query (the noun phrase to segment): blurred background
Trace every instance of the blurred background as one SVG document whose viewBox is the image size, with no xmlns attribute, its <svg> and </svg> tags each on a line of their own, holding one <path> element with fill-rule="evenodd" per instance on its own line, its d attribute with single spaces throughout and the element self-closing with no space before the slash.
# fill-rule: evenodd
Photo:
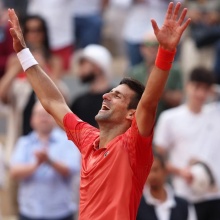
<svg viewBox="0 0 220 220">
<path fill-rule="evenodd" d="M 23 192 L 19 189 L 22 184 L 26 184 L 27 179 L 13 178 L 13 158 L 19 158 L 15 149 L 20 147 L 19 141 L 21 137 L 26 137 L 37 130 L 32 123 L 36 98 L 23 72 L 12 47 L 12 40 L 9 33 L 9 27 L 7 13 L 7 8 L 14 8 L 18 15 L 23 31 L 25 40 L 28 46 L 41 66 L 54 81 L 63 94 L 71 109 L 84 120 L 97 127 L 94 117 L 101 106 L 103 94 L 119 83 L 123 77 L 131 76 L 145 84 L 155 61 L 158 44 L 152 30 L 150 19 L 154 18 L 161 27 L 165 15 L 169 0 L 28 0 L 0 0 L 0 148 L 0 219 L 7 220 L 13 220 L 17 219 L 24 202 L 21 197 Z M 158 106 L 157 119 L 164 110 L 176 107 L 184 103 L 186 99 L 186 92 L 185 87 L 191 72 L 197 68 L 205 69 L 210 72 L 215 80 L 212 93 L 207 102 L 218 102 L 220 95 L 219 87 L 220 81 L 220 0 L 179 0 L 184 7 L 188 7 L 188 15 L 192 20 L 190 26 L 184 34 L 179 45 L 171 73 L 162 98 Z M 76 216 L 78 208 L 79 169 L 80 161 L 78 152 L 74 152 L 73 158 L 75 162 L 73 176 L 72 188 L 68 192 L 72 197 L 74 206 L 69 213 Z M 24 149 L 25 156 L 35 157 L 29 151 Z M 43 178 L 39 180 L 33 177 L 31 181 L 47 181 Z M 27 198 L 32 202 L 34 195 Z M 26 158 L 24 164 L 28 164 L 29 159 Z M 59 134 L 61 140 L 65 134 Z M 65 152 L 64 144 L 59 140 L 61 144 Z M 19 159 L 16 163 L 23 163 Z M 55 187 L 52 183 L 51 187 Z"/>
</svg>

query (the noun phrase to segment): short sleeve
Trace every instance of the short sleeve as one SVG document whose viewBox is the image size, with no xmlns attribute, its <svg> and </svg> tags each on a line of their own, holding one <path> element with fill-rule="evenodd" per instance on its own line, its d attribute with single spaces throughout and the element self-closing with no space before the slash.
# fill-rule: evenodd
<svg viewBox="0 0 220 220">
<path fill-rule="evenodd" d="M 64 126 L 68 139 L 74 142 L 74 143 L 78 148 L 81 153 L 82 153 L 83 148 L 87 146 L 86 143 L 90 143 L 94 140 L 91 139 L 96 136 L 94 134 L 98 132 L 98 129 L 95 128 L 87 123 L 83 121 L 79 118 L 73 113 L 67 113 L 64 117 L 63 122 Z"/>
<path fill-rule="evenodd" d="M 153 131 L 152 129 L 152 133 L 147 137 L 142 136 L 139 132 L 136 120 L 136 118 L 135 116 L 133 120 L 131 126 L 125 134 L 126 142 L 126 146 L 129 152 L 130 158 L 131 163 L 132 167 L 142 166 L 146 166 L 150 168 L 152 164 L 153 160 L 152 147 Z"/>
<path fill-rule="evenodd" d="M 170 126 L 171 122 L 170 122 L 166 111 L 162 113 L 159 118 L 157 124 L 155 131 L 154 142 L 155 145 L 162 148 L 167 149 L 171 146 L 171 141 L 172 136 L 170 134 Z"/>
</svg>

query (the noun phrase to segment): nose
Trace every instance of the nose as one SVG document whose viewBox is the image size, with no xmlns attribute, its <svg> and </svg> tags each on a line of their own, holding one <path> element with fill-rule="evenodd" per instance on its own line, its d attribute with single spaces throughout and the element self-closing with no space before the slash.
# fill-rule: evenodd
<svg viewBox="0 0 220 220">
<path fill-rule="evenodd" d="M 109 94 L 111 93 L 105 93 L 103 96 L 103 100 L 107 100 L 105 99 L 110 100 L 111 95 Z"/>
</svg>

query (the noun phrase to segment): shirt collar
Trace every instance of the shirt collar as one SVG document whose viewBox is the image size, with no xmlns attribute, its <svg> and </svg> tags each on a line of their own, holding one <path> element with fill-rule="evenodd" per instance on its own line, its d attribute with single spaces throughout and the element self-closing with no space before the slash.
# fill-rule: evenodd
<svg viewBox="0 0 220 220">
<path fill-rule="evenodd" d="M 49 137 L 49 142 L 56 142 L 57 138 L 57 131 L 56 130 L 58 129 L 53 129 Z M 39 142 L 39 140 L 37 132 L 33 131 L 30 133 L 30 136 L 34 143 L 35 142 Z"/>
<path fill-rule="evenodd" d="M 172 208 L 176 206 L 176 203 L 174 198 L 174 194 L 172 189 L 167 183 L 164 187 L 165 190 L 167 194 L 167 198 L 166 201 L 162 202 L 157 199 L 156 199 L 151 195 L 149 186 L 145 185 L 143 192 L 143 195 L 145 200 L 147 204 L 155 206 L 158 206 L 163 204 L 163 206 L 166 206 L 168 208 Z"/>
</svg>

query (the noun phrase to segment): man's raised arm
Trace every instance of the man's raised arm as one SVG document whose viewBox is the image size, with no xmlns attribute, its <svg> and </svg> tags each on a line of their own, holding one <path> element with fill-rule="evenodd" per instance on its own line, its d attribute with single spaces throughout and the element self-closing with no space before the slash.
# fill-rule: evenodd
<svg viewBox="0 0 220 220">
<path fill-rule="evenodd" d="M 186 8 L 183 9 L 181 14 L 179 17 L 179 13 L 181 5 L 180 3 L 176 3 L 175 9 L 173 3 L 171 2 L 168 7 L 166 15 L 163 26 L 159 29 L 157 24 L 155 20 L 151 20 L 154 31 L 160 46 L 159 45 L 158 53 L 155 64 L 155 66 L 150 74 L 145 90 L 136 110 L 136 118 L 138 127 L 140 134 L 144 136 L 148 136 L 151 134 L 155 121 L 155 117 L 158 103 L 163 92 L 169 73 L 171 67 L 173 62 L 177 46 L 184 31 L 190 23 L 190 19 L 184 20 L 186 16 L 187 10 Z"/>
<path fill-rule="evenodd" d="M 18 55 L 23 68 L 27 75 L 27 77 L 33 88 L 38 98 L 45 109 L 45 110 L 51 114 L 59 125 L 63 128 L 63 118 L 67 112 L 71 112 L 66 103 L 63 97 L 58 89 L 53 82 L 41 68 L 37 63 L 30 53 L 26 46 L 17 16 L 13 9 L 9 9 L 8 12 L 10 20 L 9 21 L 11 25 L 10 32 L 13 39 L 13 46 L 15 51 Z"/>
</svg>

